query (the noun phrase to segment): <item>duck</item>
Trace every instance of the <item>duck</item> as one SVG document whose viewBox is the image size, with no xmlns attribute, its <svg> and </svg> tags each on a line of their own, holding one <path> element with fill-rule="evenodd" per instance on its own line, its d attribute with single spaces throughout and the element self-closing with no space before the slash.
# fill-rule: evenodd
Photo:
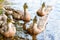
<svg viewBox="0 0 60 40">
<path fill-rule="evenodd" d="M 23 30 L 27 31 L 24 33 L 31 35 L 32 36 L 32 40 L 37 40 L 36 37 L 37 35 L 45 30 L 45 27 L 43 27 L 39 24 L 40 22 L 39 20 L 37 24 L 37 17 L 35 16 L 34 20 L 33 18 L 33 23 L 30 24 L 29 28 L 26 29 L 26 21 L 23 26 Z"/>
<path fill-rule="evenodd" d="M 13 17 L 13 19 L 18 20 L 22 20 L 23 12 L 20 10 L 16 10 L 8 6 L 6 7 L 4 7 L 5 14 L 8 16 L 8 15 L 12 15 Z"/>
<path fill-rule="evenodd" d="M 22 11 L 18 10 L 14 10 L 12 15 L 13 17 L 13 19 L 18 20 L 23 20 L 23 15 L 24 17 L 23 13 L 24 14 Z"/>
<path fill-rule="evenodd" d="M 6 16 L 4 12 L 0 15 L 0 32 L 3 36 L 7 37 L 11 37 L 15 35 L 16 31 L 15 25 L 13 24 L 14 22 L 12 17 L 11 16 L 9 17 Z"/>
<path fill-rule="evenodd" d="M 7 27 L 8 25 L 8 31 L 4 33 L 4 36 L 9 37 L 11 37 L 15 35 L 16 31 L 15 25 L 10 22 L 9 21 Z"/>
<path fill-rule="evenodd" d="M 31 18 L 30 19 L 30 14 L 27 12 L 28 8 L 27 10 L 28 7 L 26 3 L 24 5 L 23 4 L 24 12 L 20 10 L 16 10 L 8 7 L 4 8 L 6 9 L 6 14 L 9 14 L 7 15 L 11 14 L 15 20 L 22 20 L 28 22 L 29 22 Z M 7 10 L 8 10 L 8 11 L 7 12 Z"/>
<path fill-rule="evenodd" d="M 14 23 L 13 25 L 14 21 L 13 21 L 9 18 L 7 18 L 7 22 L 5 24 L 1 25 L 3 27 L 1 28 L 0 29 L 0 33 L 5 37 L 14 37 L 15 33 L 16 33 L 16 29 Z"/>
<path fill-rule="evenodd" d="M 24 12 L 20 11 L 16 10 L 18 11 L 14 11 L 13 16 L 15 18 L 19 20 L 20 19 L 24 21 L 29 22 L 31 18 L 30 19 L 30 14 L 27 12 L 28 8 L 27 10 L 28 7 L 26 3 L 24 3 L 23 8 L 24 8 Z"/>
<path fill-rule="evenodd" d="M 43 16 L 47 14 L 52 10 L 52 6 L 46 5 L 45 6 L 45 2 L 43 2 L 41 8 L 36 11 L 38 12 L 36 12 L 38 16 L 42 17 Z"/>
<path fill-rule="evenodd" d="M 29 22 L 31 18 L 30 19 L 30 15 L 27 10 L 29 9 L 27 9 L 28 7 L 26 2 L 23 6 L 24 10 L 24 15 L 23 20 L 27 22 Z"/>
</svg>

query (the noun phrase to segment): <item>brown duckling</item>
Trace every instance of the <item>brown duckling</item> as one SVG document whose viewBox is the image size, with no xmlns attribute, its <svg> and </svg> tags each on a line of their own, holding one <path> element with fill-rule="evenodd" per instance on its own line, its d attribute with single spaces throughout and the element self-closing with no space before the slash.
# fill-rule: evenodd
<svg viewBox="0 0 60 40">
<path fill-rule="evenodd" d="M 28 35 L 29 33 L 32 37 L 32 40 L 36 40 L 36 36 L 44 30 L 45 30 L 45 26 L 44 26 L 46 22 L 43 23 L 43 25 L 40 25 L 40 21 L 39 20 L 37 24 L 37 21 L 36 16 L 33 21 L 33 23 L 31 23 L 29 28 L 26 29 L 26 25 L 24 23 L 23 27 L 24 31 L 25 29 Z M 46 21 L 46 20 L 45 19 L 45 21 Z M 41 22 L 42 24 L 42 21 Z"/>
<path fill-rule="evenodd" d="M 7 30 L 4 34 L 4 36 L 9 37 L 13 37 L 15 35 L 16 31 L 15 25 L 10 22 L 9 22 L 7 26 L 8 26 L 8 32 Z"/>
<path fill-rule="evenodd" d="M 24 17 L 23 13 L 24 14 L 22 11 L 18 10 L 14 10 L 12 15 L 14 19 L 19 20 L 23 20 L 23 15 Z"/>
<path fill-rule="evenodd" d="M 23 12 L 20 10 L 15 10 L 11 8 L 7 7 L 5 8 L 6 10 L 6 14 L 12 14 L 13 18 L 17 20 L 19 20 L 28 21 L 26 22 L 30 21 L 30 15 L 27 11 L 28 6 L 27 6 L 26 2 L 23 7 L 24 8 L 24 12 Z"/>
<path fill-rule="evenodd" d="M 14 11 L 13 16 L 15 18 L 19 20 L 19 19 L 23 19 L 22 20 L 27 22 L 30 21 L 30 15 L 27 11 L 28 6 L 27 6 L 26 2 L 23 7 L 24 8 L 24 12 L 20 11 L 16 10 L 18 11 Z"/>
<path fill-rule="evenodd" d="M 26 3 L 25 3 L 23 7 L 24 9 L 24 15 L 23 20 L 26 21 L 30 21 L 31 17 L 30 19 L 30 14 L 27 12 L 28 8 L 27 10 L 28 7 Z"/>
<path fill-rule="evenodd" d="M 41 8 L 37 11 L 37 15 L 40 16 L 44 16 L 43 12 L 42 11 L 45 6 L 45 3 L 43 3 Z"/>
<path fill-rule="evenodd" d="M 15 35 L 16 31 L 15 25 L 11 22 L 13 22 L 9 17 L 7 20 L 7 24 L 6 22 L 3 26 L 2 24 L 2 28 L 0 28 L 0 33 L 6 37 L 13 37 Z"/>
<path fill-rule="evenodd" d="M 43 16 L 47 14 L 52 10 L 52 6 L 46 6 L 45 3 L 43 3 L 41 8 L 37 11 L 37 15 L 42 17 Z"/>
</svg>

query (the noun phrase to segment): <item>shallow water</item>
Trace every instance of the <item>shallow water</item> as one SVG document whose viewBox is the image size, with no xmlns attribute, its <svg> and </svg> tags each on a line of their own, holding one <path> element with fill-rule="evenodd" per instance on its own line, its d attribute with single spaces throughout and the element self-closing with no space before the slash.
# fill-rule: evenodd
<svg viewBox="0 0 60 40">
<path fill-rule="evenodd" d="M 29 7 L 28 10 L 31 16 L 31 19 L 33 19 L 36 14 L 36 12 L 40 7 L 43 2 L 46 2 L 46 5 L 51 5 L 55 8 L 49 13 L 48 20 L 48 24 L 46 25 L 46 29 L 44 30 L 45 31 L 37 35 L 37 40 L 60 40 L 60 34 L 59 36 L 60 32 L 59 29 L 60 31 L 60 17 L 59 19 L 60 15 L 60 0 L 9 0 L 14 3 L 15 3 L 15 5 L 11 5 L 11 7 L 17 9 L 18 10 L 22 10 L 23 12 L 23 4 L 26 2 L 27 3 Z M 21 31 L 17 31 L 17 35 L 22 37 L 25 38 L 29 38 L 31 40 L 31 36 L 27 36 L 26 34 L 22 33 L 19 32 Z"/>
</svg>

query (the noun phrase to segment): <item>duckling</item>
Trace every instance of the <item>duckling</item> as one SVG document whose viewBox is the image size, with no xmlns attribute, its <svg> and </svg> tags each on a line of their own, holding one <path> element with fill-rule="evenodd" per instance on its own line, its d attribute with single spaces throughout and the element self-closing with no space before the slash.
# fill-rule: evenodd
<svg viewBox="0 0 60 40">
<path fill-rule="evenodd" d="M 24 17 L 23 13 L 24 14 L 21 10 L 13 10 L 13 14 L 12 15 L 15 20 L 23 20 L 23 15 Z"/>
<path fill-rule="evenodd" d="M 44 17 L 44 13 L 42 11 L 45 6 L 45 3 L 43 3 L 41 8 L 37 11 L 37 15 L 42 17 L 43 15 Z"/>
<path fill-rule="evenodd" d="M 30 15 L 27 11 L 28 6 L 27 6 L 26 2 L 23 6 L 24 10 L 24 12 L 20 11 L 22 10 L 16 10 L 8 7 L 4 8 L 6 9 L 5 12 L 6 10 L 6 14 L 11 14 L 12 15 L 14 19 L 19 20 L 28 21 L 26 22 L 30 21 Z"/>
<path fill-rule="evenodd" d="M 14 11 L 13 16 L 14 18 L 19 20 L 20 19 L 27 22 L 30 21 L 30 15 L 27 11 L 28 6 L 27 6 L 26 2 L 23 6 L 24 10 L 24 12 L 17 10 L 18 11 Z"/>
<path fill-rule="evenodd" d="M 36 40 L 36 37 L 40 33 L 45 29 L 45 27 L 41 27 L 41 25 L 39 23 L 40 23 L 40 21 L 38 21 L 38 23 L 37 23 L 37 18 L 36 18 L 36 15 L 35 18 L 33 19 L 33 23 L 30 24 L 30 27 L 26 29 L 26 25 L 25 24 L 23 25 L 23 29 L 26 30 L 27 34 L 30 34 L 32 36 L 32 40 Z M 39 24 L 39 25 L 38 24 Z"/>
<path fill-rule="evenodd" d="M 37 15 L 42 17 L 43 16 L 47 14 L 52 10 L 52 6 L 46 6 L 44 2 L 43 1 L 42 7 L 37 11 Z"/>
<path fill-rule="evenodd" d="M 31 17 L 30 19 L 30 15 L 27 11 L 27 7 L 28 8 L 27 4 L 25 3 L 23 7 L 24 9 L 24 15 L 23 20 L 26 21 L 30 21 Z"/>
<path fill-rule="evenodd" d="M 0 33 L 6 37 L 13 37 L 15 35 L 16 31 L 15 25 L 11 22 L 14 22 L 9 18 L 7 18 L 7 24 L 6 22 L 3 26 L 2 24 L 2 28 L 0 28 Z"/>
</svg>

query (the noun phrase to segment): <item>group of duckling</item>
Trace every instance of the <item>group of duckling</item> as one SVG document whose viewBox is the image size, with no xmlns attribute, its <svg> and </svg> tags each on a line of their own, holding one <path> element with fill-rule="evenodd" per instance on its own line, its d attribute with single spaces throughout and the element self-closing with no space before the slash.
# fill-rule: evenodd
<svg viewBox="0 0 60 40">
<path fill-rule="evenodd" d="M 37 14 L 40 18 L 37 24 L 37 16 L 34 17 L 33 21 L 30 25 L 29 28 L 26 29 L 26 22 L 24 23 L 23 27 L 24 31 L 25 29 L 28 35 L 29 33 L 32 37 L 32 40 L 37 40 L 36 37 L 37 35 L 43 31 L 46 27 L 47 22 L 48 14 L 52 9 L 52 6 L 46 6 L 44 2 L 41 7 L 37 12 Z"/>
<path fill-rule="evenodd" d="M 25 22 L 23 26 L 23 30 L 24 30 L 29 34 L 32 36 L 32 40 L 37 40 L 35 39 L 37 34 L 41 33 L 45 28 L 47 17 L 46 15 L 51 11 L 52 7 L 50 6 L 46 6 L 44 2 L 41 7 L 37 12 L 37 15 L 41 17 L 42 19 L 43 20 L 38 22 L 37 24 L 37 22 L 36 15 L 34 19 L 33 18 L 33 23 L 31 23 L 29 28 L 26 29 L 26 25 L 25 25 L 27 21 L 28 23 L 31 19 L 30 15 L 27 10 L 28 7 L 26 3 L 25 3 L 23 7 L 24 8 L 24 12 L 23 12 L 20 10 L 16 10 L 12 8 L 8 7 L 4 7 L 3 10 L 4 11 L 0 16 L 0 33 L 6 37 L 13 37 L 15 35 L 16 31 L 15 24 L 14 26 L 15 21 L 22 20 Z M 44 27 L 40 27 L 43 25 L 39 25 L 43 22 L 42 21 L 44 21 L 43 26 Z M 40 24 L 40 22 L 41 22 L 41 23 Z"/>
</svg>

